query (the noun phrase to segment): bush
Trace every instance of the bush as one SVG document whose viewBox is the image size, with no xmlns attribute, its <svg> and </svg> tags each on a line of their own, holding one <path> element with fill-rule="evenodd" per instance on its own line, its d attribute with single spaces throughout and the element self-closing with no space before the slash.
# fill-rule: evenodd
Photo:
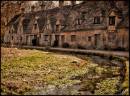
<svg viewBox="0 0 130 96">
<path fill-rule="evenodd" d="M 70 47 L 68 43 L 63 43 L 62 47 L 65 48 L 69 48 Z"/>
</svg>

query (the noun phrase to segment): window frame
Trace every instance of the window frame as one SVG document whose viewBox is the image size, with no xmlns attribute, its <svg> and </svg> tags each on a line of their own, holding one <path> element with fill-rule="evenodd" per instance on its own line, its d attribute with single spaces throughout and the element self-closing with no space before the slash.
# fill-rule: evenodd
<svg viewBox="0 0 130 96">
<path fill-rule="evenodd" d="M 71 42 L 75 42 L 76 40 L 76 35 L 71 35 Z"/>
<path fill-rule="evenodd" d="M 113 26 L 112 25 L 114 26 L 115 24 L 115 17 L 117 16 L 109 16 L 109 25 Z"/>
<path fill-rule="evenodd" d="M 44 35 L 44 41 L 48 41 L 48 35 Z"/>
<path fill-rule="evenodd" d="M 92 40 L 91 36 L 88 36 L 88 41 L 91 42 L 91 38 Z"/>
<path fill-rule="evenodd" d="M 82 18 L 81 16 L 82 20 L 86 20 L 86 12 L 82 12 Z"/>
<path fill-rule="evenodd" d="M 37 27 L 37 24 L 34 24 L 34 28 L 36 31 Z"/>
<path fill-rule="evenodd" d="M 60 25 L 58 23 L 56 26 L 56 32 L 59 32 L 60 30 Z"/>
<path fill-rule="evenodd" d="M 95 18 L 94 16 L 94 24 L 100 24 L 101 23 L 100 16 L 96 16 Z"/>
</svg>

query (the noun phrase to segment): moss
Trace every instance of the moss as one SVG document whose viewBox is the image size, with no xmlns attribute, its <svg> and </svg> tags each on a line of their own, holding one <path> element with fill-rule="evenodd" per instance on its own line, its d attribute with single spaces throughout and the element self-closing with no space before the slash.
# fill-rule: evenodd
<svg viewBox="0 0 130 96">
<path fill-rule="evenodd" d="M 129 62 L 127 61 L 124 63 L 126 64 L 126 68 L 125 79 L 121 86 L 123 90 L 122 94 L 125 95 L 129 95 Z"/>
<path fill-rule="evenodd" d="M 118 79 L 120 78 L 111 78 L 113 79 L 109 78 L 107 79 L 102 81 L 96 85 L 97 90 L 96 88 L 95 93 L 95 95 L 113 95 L 117 92 L 117 88 L 116 85 L 117 85 L 119 80 Z"/>
<path fill-rule="evenodd" d="M 38 86 L 42 86 L 49 84 L 60 86 L 61 85 L 70 85 L 68 86 L 78 83 L 80 83 L 81 78 L 86 77 L 93 77 L 99 75 L 103 75 L 104 72 L 111 71 L 107 73 L 109 74 L 115 72 L 117 71 L 114 71 L 119 69 L 105 68 L 107 67 L 98 66 L 98 64 L 93 63 L 91 57 L 87 57 L 86 55 L 77 55 L 73 54 L 68 56 L 68 55 L 63 54 L 59 56 L 56 54 L 51 52 L 47 52 L 38 50 L 32 50 L 16 49 L 11 48 L 11 53 L 8 48 L 4 48 L 3 50 L 2 48 L 2 54 L 1 73 L 2 89 L 2 94 L 23 94 L 31 90 L 35 91 L 35 87 Z M 95 85 L 92 84 L 96 84 L 96 81 L 94 79 L 92 82 L 88 81 L 86 81 L 86 85 L 92 92 L 93 90 Z M 83 66 L 78 66 L 75 64 L 70 63 L 75 60 L 75 58 L 79 58 L 77 60 L 81 59 Z M 70 79 L 73 77 L 82 77 L 78 79 Z M 10 87 L 10 90 L 8 87 L 9 84 L 13 84 L 9 86 L 16 86 L 14 87 Z M 78 60 L 79 65 L 80 65 L 81 62 L 79 61 Z M 12 54 L 13 52 L 13 55 L 9 55 Z M 60 57 L 64 56 L 63 57 L 63 58 Z M 103 87 L 101 86 L 100 86 L 101 88 Z M 73 94 L 76 92 L 72 93 Z"/>
<path fill-rule="evenodd" d="M 4 56 L 3 57 L 1 66 L 2 72 L 1 76 L 2 80 L 3 83 L 7 82 L 11 83 L 11 80 L 15 80 L 16 82 L 20 82 L 22 83 L 21 87 L 19 87 L 15 89 L 11 87 L 11 91 L 12 93 L 14 92 L 18 94 L 22 94 L 27 91 L 29 90 L 33 90 L 33 86 L 36 86 L 40 84 L 44 85 L 45 83 L 48 84 L 60 85 L 61 84 L 72 84 L 78 81 L 73 80 L 69 80 L 69 78 L 72 76 L 76 76 L 81 75 L 87 72 L 86 68 L 87 68 L 86 64 L 84 67 L 71 66 L 73 65 L 69 63 L 74 59 L 72 58 L 66 57 L 68 58 L 59 58 L 54 55 L 54 53 L 48 53 L 43 51 L 31 50 L 25 50 L 21 49 L 19 52 L 19 49 L 12 50 L 15 54 L 15 56 L 10 57 L 12 58 L 7 58 L 7 55 L 11 54 L 8 50 L 5 49 L 3 50 L 8 52 L 4 52 Z M 8 86 L 6 84 L 4 88 L 6 91 L 6 89 L 10 90 L 6 87 Z M 23 86 L 31 86 L 27 88 Z M 15 85 L 16 85 L 16 83 L 12 84 Z M 19 55 L 20 54 L 22 55 Z"/>
</svg>

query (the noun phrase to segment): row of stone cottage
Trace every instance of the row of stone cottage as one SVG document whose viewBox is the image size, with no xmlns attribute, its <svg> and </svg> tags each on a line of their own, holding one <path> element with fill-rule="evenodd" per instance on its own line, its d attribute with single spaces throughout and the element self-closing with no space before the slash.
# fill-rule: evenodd
<svg viewBox="0 0 130 96">
<path fill-rule="evenodd" d="M 122 1 L 118 1 L 113 3 L 106 1 L 88 1 L 78 4 L 71 3 L 73 4 L 64 6 L 63 1 L 58 4 L 62 4 L 58 7 L 53 9 L 45 10 L 44 9 L 40 11 L 34 12 L 35 7 L 32 7 L 32 12 L 28 13 L 24 13 L 24 9 L 22 8 L 21 14 L 15 16 L 7 25 L 8 29 L 5 35 L 4 39 L 4 43 L 9 43 L 16 45 L 46 46 L 61 47 L 81 48 L 88 49 L 115 49 L 122 48 L 126 50 L 129 50 L 129 23 L 128 4 L 125 3 L 127 2 Z"/>
</svg>

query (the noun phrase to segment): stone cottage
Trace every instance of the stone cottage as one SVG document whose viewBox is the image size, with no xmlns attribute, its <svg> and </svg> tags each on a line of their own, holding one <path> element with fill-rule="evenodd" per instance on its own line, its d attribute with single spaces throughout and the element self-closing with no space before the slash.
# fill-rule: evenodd
<svg viewBox="0 0 130 96">
<path fill-rule="evenodd" d="M 32 7 L 32 11 L 29 13 L 24 13 L 24 8 L 21 8 L 21 13 L 17 15 L 7 24 L 8 32 L 7 31 L 4 38 L 4 42 L 8 44 L 20 45 L 41 46 L 46 47 L 44 46 L 57 47 L 68 47 L 72 48 L 93 49 L 122 49 L 129 50 L 129 18 L 128 3 L 125 1 L 85 1 L 79 4 L 76 4 L 74 0 L 73 2 L 72 0 L 71 5 L 68 5 L 64 6 L 64 1 L 59 1 L 59 7 L 47 10 L 44 10 L 44 7 L 42 6 L 43 9 L 35 12 L 35 7 Z"/>
</svg>

